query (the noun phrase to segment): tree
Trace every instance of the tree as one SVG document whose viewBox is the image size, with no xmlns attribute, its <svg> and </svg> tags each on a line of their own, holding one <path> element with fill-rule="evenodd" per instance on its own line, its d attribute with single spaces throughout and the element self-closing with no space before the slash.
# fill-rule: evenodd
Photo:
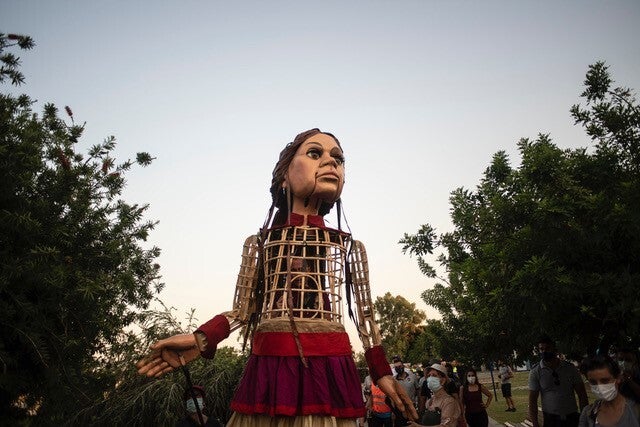
<svg viewBox="0 0 640 427">
<path fill-rule="evenodd" d="M 504 152 L 496 152 L 475 191 L 458 188 L 450 194 L 451 214 L 454 230 L 437 236 L 432 227 L 426 224 L 414 235 L 405 234 L 400 241 L 404 252 L 417 257 L 422 272 L 439 281 L 423 294 L 424 302 L 438 309 L 451 336 L 464 335 L 460 341 L 467 342 L 467 357 L 491 358 L 516 352 L 520 359 L 530 357 L 536 336 L 545 331 L 559 340 L 560 347 L 576 357 L 597 348 L 607 349 L 610 344 L 639 346 L 640 342 L 640 309 L 636 303 L 640 296 L 640 265 L 637 261 L 640 245 L 640 111 L 631 89 L 611 88 L 612 82 L 606 64 L 599 62 L 589 67 L 582 96 L 587 107 L 573 106 L 571 112 L 576 124 L 580 124 L 595 143 L 591 149 L 559 149 L 547 135 L 539 135 L 536 140 L 523 139 L 517 144 L 522 163 L 515 169 Z M 436 259 L 446 272 L 446 277 L 439 277 L 426 258 L 439 247 L 444 250 Z"/>
<path fill-rule="evenodd" d="M 157 379 L 149 379 L 138 374 L 134 365 L 153 342 L 171 335 L 186 333 L 197 328 L 194 309 L 188 314 L 185 327 L 176 319 L 173 308 L 168 308 L 161 301 L 162 309 L 145 311 L 142 315 L 144 321 L 138 325 L 139 332 L 124 333 L 122 342 L 127 344 L 112 349 L 106 356 L 102 366 L 108 368 L 116 380 L 112 387 L 103 391 L 103 395 L 92 404 L 75 414 L 70 420 L 70 425 L 117 426 L 173 425 L 185 415 L 183 395 L 186 385 L 186 381 L 182 371 L 178 370 Z M 204 387 L 206 394 L 205 404 L 208 415 L 218 418 L 225 425 L 231 415 L 230 403 L 247 361 L 247 354 L 242 354 L 230 347 L 219 347 L 212 361 L 199 358 L 188 365 L 192 383 Z"/>
<path fill-rule="evenodd" d="M 104 355 L 127 342 L 122 330 L 140 317 L 140 310 L 146 309 L 154 294 L 161 290 L 159 267 L 154 261 L 160 252 L 156 247 L 144 248 L 143 243 L 156 223 L 142 219 L 148 206 L 128 203 L 119 198 L 126 182 L 123 175 L 135 164 L 146 166 L 153 160 L 148 153 L 138 153 L 135 161 L 128 160 L 118 164 L 112 156 L 116 139 L 110 137 L 95 145 L 84 156 L 76 147 L 85 127 L 75 123 L 72 110 L 66 106 L 67 121 L 62 119 L 54 105 L 46 103 L 40 116 L 32 110 L 34 102 L 26 94 L 16 97 L 2 93 L 0 97 L 0 262 L 0 361 L 3 373 L 0 383 L 0 413 L 14 420 L 35 414 L 43 422 L 58 424 L 102 396 L 102 391 L 114 386 L 114 377 L 102 363 Z M 1 82 L 8 78 L 16 85 L 24 80 L 18 69 L 20 59 L 3 51 L 16 45 L 26 50 L 34 45 L 29 37 L 0 34 Z"/>
<path fill-rule="evenodd" d="M 12 34 L 6 34 L 0 33 L 0 61 L 2 64 L 0 67 L 0 83 L 3 83 L 7 78 L 11 80 L 12 84 L 19 85 L 24 82 L 24 77 L 19 68 L 20 62 L 20 58 L 9 52 L 5 52 L 6 48 L 16 46 L 24 50 L 29 50 L 33 48 L 35 44 L 32 38 L 27 36 Z"/>
<path fill-rule="evenodd" d="M 421 331 L 419 326 L 426 318 L 425 313 L 421 310 L 415 308 L 415 303 L 411 303 L 401 296 L 393 296 L 388 292 L 382 297 L 377 297 L 374 303 L 375 311 L 378 317 L 378 322 L 381 332 L 383 345 L 388 353 L 400 355 L 405 358 L 411 343 Z"/>
</svg>

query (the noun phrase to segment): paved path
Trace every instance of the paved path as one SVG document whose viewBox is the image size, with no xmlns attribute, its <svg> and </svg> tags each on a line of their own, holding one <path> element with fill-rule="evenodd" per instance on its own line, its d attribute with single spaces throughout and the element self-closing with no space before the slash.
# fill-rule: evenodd
<svg viewBox="0 0 640 427">
<path fill-rule="evenodd" d="M 488 427 L 504 427 L 504 424 L 501 424 L 495 420 L 490 417 L 488 419 Z"/>
</svg>

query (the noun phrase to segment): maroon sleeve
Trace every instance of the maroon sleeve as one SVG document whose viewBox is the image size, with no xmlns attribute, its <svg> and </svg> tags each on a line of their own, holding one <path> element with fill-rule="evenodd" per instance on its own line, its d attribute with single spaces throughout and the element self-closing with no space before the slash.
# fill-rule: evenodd
<svg viewBox="0 0 640 427">
<path fill-rule="evenodd" d="M 217 348 L 217 344 L 229 336 L 230 332 L 230 326 L 226 317 L 222 315 L 218 315 L 216 316 L 199 327 L 196 331 L 204 333 L 207 339 L 207 346 L 205 351 L 201 352 L 201 356 L 205 358 L 210 359 L 214 357 Z"/>
<path fill-rule="evenodd" d="M 391 369 L 386 357 L 383 347 L 378 345 L 370 348 L 365 351 L 365 357 L 369 370 L 370 375 L 374 383 L 376 383 L 378 379 L 386 375 L 392 375 Z"/>
</svg>

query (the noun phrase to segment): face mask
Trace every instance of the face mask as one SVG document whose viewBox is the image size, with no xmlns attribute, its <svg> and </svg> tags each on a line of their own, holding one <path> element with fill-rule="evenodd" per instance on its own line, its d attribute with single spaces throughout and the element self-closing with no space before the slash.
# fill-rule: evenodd
<svg viewBox="0 0 640 427">
<path fill-rule="evenodd" d="M 195 403 L 194 403 L 193 399 L 189 399 L 186 404 L 187 411 L 190 413 L 195 413 L 197 412 Z M 196 399 L 199 407 L 201 411 L 203 408 L 203 398 L 201 397 L 197 397 Z"/>
<path fill-rule="evenodd" d="M 437 391 L 442 387 L 440 383 L 440 379 L 437 377 L 428 376 L 427 381 L 427 385 L 429 389 L 433 392 Z"/>
<path fill-rule="evenodd" d="M 618 393 L 615 382 L 613 383 L 605 384 L 591 385 L 591 390 L 594 395 L 599 399 L 607 401 L 612 401 L 616 397 Z"/>
<path fill-rule="evenodd" d="M 404 371 L 404 367 L 395 367 L 395 370 L 398 375 L 401 375 Z"/>
<path fill-rule="evenodd" d="M 475 384 L 476 380 L 476 377 L 474 376 L 468 376 L 467 379 L 468 383 L 471 384 Z"/>
</svg>

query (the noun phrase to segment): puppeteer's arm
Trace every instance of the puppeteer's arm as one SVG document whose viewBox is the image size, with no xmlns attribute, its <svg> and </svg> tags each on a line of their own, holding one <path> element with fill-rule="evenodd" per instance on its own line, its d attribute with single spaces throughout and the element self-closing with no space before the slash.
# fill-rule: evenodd
<svg viewBox="0 0 640 427">
<path fill-rule="evenodd" d="M 371 378 L 390 399 L 395 407 L 408 419 L 417 419 L 417 413 L 411 400 L 404 389 L 392 376 L 391 369 L 381 344 L 382 340 L 379 329 L 375 321 L 374 310 L 371 294 L 369 279 L 369 269 L 365 246 L 359 241 L 353 241 L 349 261 L 356 307 L 356 313 L 358 333 L 362 342 Z"/>
<path fill-rule="evenodd" d="M 217 344 L 232 332 L 247 324 L 251 316 L 256 310 L 255 288 L 257 283 L 258 269 L 258 236 L 254 235 L 247 238 L 244 244 L 240 269 L 237 280 L 232 310 L 222 313 L 201 326 L 195 331 L 196 340 L 202 356 L 208 358 L 213 357 Z"/>
</svg>

